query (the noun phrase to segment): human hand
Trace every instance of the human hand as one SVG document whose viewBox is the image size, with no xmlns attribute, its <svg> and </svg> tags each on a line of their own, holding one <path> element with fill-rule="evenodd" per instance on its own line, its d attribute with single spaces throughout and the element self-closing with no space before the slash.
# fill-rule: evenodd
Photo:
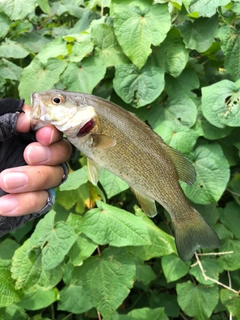
<svg viewBox="0 0 240 320">
<path fill-rule="evenodd" d="M 38 142 L 34 142 L 28 145 L 24 151 L 24 159 L 28 165 L 6 169 L 0 173 L 0 186 L 5 192 L 10 193 L 0 198 L 0 215 L 5 216 L 20 216 L 40 211 L 45 206 L 49 195 L 46 189 L 52 188 L 60 184 L 63 178 L 64 172 L 63 168 L 58 165 L 70 159 L 72 148 L 69 142 L 62 138 L 62 134 L 53 125 L 39 129 L 36 133 L 36 138 Z M 16 132 L 28 132 L 30 129 L 30 106 L 24 105 L 23 110 L 26 112 L 19 115 L 16 127 Z"/>
</svg>

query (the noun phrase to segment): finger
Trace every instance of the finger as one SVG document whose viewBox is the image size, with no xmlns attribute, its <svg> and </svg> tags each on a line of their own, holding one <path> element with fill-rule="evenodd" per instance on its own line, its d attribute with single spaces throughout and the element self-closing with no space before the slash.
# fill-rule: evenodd
<svg viewBox="0 0 240 320">
<path fill-rule="evenodd" d="M 5 216 L 18 216 L 38 212 L 46 205 L 48 197 L 48 192 L 46 191 L 40 191 L 36 192 L 30 192 L 18 194 L 9 194 L 4 196 L 0 198 L 0 215 Z"/>
<path fill-rule="evenodd" d="M 51 125 L 52 126 L 47 126 L 39 129 L 36 133 L 36 137 L 37 141 L 43 145 L 48 145 L 61 139 L 62 139 L 63 134 L 59 131 L 53 126 Z"/>
<path fill-rule="evenodd" d="M 25 104 L 22 109 L 25 112 L 20 113 L 17 120 L 16 125 L 16 131 L 22 133 L 29 132 L 30 128 L 30 106 Z"/>
<path fill-rule="evenodd" d="M 40 164 L 49 165 L 57 165 L 67 161 L 71 156 L 72 152 L 72 147 L 70 143 L 65 139 L 63 139 L 59 141 L 52 144 L 48 146 L 44 146 L 37 142 L 32 143 L 27 146 L 24 151 L 24 158 L 26 162 L 30 165 L 36 165 Z"/>
<path fill-rule="evenodd" d="M 64 169 L 60 166 L 50 167 L 52 166 L 21 166 L 23 167 L 18 167 L 10 169 L 7 169 L 1 172 L 0 177 L 0 188 L 4 190 L 5 192 L 10 193 L 20 193 L 47 189 L 55 187 L 61 183 L 64 175 Z"/>
</svg>

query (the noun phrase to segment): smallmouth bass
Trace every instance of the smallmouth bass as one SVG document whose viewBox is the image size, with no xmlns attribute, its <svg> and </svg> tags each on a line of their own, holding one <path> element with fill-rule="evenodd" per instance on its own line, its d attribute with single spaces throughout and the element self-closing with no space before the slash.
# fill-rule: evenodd
<svg viewBox="0 0 240 320">
<path fill-rule="evenodd" d="M 184 261 L 190 260 L 195 251 L 201 247 L 210 248 L 216 248 L 221 245 L 217 235 L 198 212 L 190 204 L 186 198 L 179 184 L 178 179 L 192 185 L 195 181 L 195 171 L 191 163 L 180 153 L 166 144 L 162 139 L 143 122 L 131 113 L 109 101 L 92 95 L 58 90 L 49 90 L 39 93 L 33 93 L 31 114 L 32 122 L 32 127 L 36 130 L 43 126 L 51 124 L 66 135 L 67 139 L 87 157 L 88 161 L 89 179 L 95 186 L 98 181 L 103 167 L 127 182 L 137 199 L 144 212 L 150 217 L 154 217 L 157 213 L 155 201 L 161 204 L 169 213 L 173 223 L 176 245 L 179 256 Z"/>
</svg>

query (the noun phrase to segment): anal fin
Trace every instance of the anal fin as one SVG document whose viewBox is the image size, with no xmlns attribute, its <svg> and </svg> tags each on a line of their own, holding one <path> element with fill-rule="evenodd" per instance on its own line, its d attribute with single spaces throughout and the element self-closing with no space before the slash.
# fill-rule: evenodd
<svg viewBox="0 0 240 320">
<path fill-rule="evenodd" d="M 134 193 L 142 209 L 145 213 L 148 216 L 152 218 L 157 215 L 157 211 L 156 207 L 155 200 L 152 199 L 146 196 L 141 193 L 140 193 L 131 187 L 132 192 Z"/>
<path fill-rule="evenodd" d="M 87 158 L 88 171 L 89 175 L 89 180 L 90 180 L 92 184 L 96 186 L 99 180 L 101 173 L 101 167 L 93 160 L 89 158 Z"/>
</svg>

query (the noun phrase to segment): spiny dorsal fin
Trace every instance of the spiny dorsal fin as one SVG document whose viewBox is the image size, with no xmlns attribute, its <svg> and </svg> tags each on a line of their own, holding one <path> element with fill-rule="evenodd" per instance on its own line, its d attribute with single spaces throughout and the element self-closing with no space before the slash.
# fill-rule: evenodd
<svg viewBox="0 0 240 320">
<path fill-rule="evenodd" d="M 131 187 L 132 192 L 134 193 L 142 209 L 145 213 L 148 216 L 152 218 L 155 216 L 156 216 L 157 212 L 155 202 L 156 201 L 146 196 L 141 193 L 140 193 Z"/>
<path fill-rule="evenodd" d="M 191 185 L 195 182 L 196 178 L 196 173 L 194 168 L 190 161 L 185 157 L 178 151 L 176 150 L 164 143 L 162 143 L 162 146 L 171 159 L 177 171 L 179 179 L 182 181 L 186 182 L 187 184 Z"/>
</svg>

